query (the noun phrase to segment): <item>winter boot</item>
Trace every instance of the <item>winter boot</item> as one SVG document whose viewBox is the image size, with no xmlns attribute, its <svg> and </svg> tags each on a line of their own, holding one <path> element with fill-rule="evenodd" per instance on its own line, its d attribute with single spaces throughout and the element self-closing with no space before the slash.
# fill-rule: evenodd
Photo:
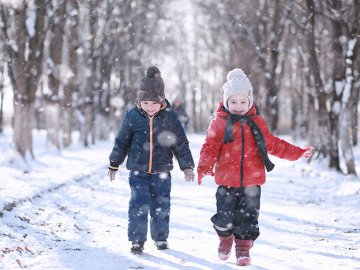
<svg viewBox="0 0 360 270">
<path fill-rule="evenodd" d="M 135 255 L 141 254 L 143 252 L 144 248 L 144 243 L 138 242 L 133 242 L 132 245 L 130 252 Z"/>
<path fill-rule="evenodd" d="M 155 241 L 155 246 L 156 246 L 158 250 L 164 250 L 169 248 L 168 242 L 166 240 L 164 241 Z"/>
<path fill-rule="evenodd" d="M 219 244 L 218 251 L 218 255 L 219 259 L 223 260 L 227 260 L 230 256 L 231 254 L 231 250 L 233 243 L 234 238 L 233 235 L 227 236 L 221 236 L 219 235 L 220 242 Z"/>
<path fill-rule="evenodd" d="M 250 253 L 249 251 L 253 246 L 253 240 L 247 240 L 235 239 L 235 246 L 237 262 L 237 265 L 242 266 L 250 265 L 251 263 Z"/>
</svg>

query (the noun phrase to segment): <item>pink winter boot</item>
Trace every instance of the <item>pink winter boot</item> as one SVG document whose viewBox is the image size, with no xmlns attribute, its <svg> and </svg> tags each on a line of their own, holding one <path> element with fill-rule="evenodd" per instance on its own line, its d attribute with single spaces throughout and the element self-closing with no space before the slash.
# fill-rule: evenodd
<svg viewBox="0 0 360 270">
<path fill-rule="evenodd" d="M 250 265 L 251 264 L 251 260 L 249 251 L 253 246 L 253 240 L 245 240 L 235 239 L 235 247 L 236 251 L 237 265 L 242 266 Z"/>
<path fill-rule="evenodd" d="M 234 238 L 233 235 L 229 235 L 231 236 L 219 236 L 220 241 L 218 249 L 218 255 L 219 259 L 223 260 L 227 260 L 230 256 L 231 254 L 231 250 L 233 243 Z"/>
</svg>

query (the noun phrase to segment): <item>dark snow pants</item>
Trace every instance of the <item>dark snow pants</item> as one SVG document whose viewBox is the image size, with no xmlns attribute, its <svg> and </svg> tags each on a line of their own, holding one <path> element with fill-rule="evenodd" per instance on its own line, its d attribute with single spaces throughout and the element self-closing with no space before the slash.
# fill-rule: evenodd
<svg viewBox="0 0 360 270">
<path fill-rule="evenodd" d="M 131 196 L 129 204 L 128 219 L 128 240 L 134 242 L 145 242 L 147 239 L 148 217 L 150 211 L 150 228 L 151 238 L 155 241 L 163 241 L 168 238 L 169 230 L 170 201 L 171 181 L 171 173 L 150 174 L 136 171 L 130 171 L 129 182 L 131 190 Z"/>
<path fill-rule="evenodd" d="M 260 234 L 258 225 L 258 221 L 260 206 L 261 189 L 260 186 L 253 186 L 242 188 L 236 188 L 223 186 L 219 186 L 216 193 L 217 213 L 211 218 L 215 231 L 221 236 L 228 236 L 232 234 L 238 239 L 249 240 L 255 240 Z"/>
</svg>

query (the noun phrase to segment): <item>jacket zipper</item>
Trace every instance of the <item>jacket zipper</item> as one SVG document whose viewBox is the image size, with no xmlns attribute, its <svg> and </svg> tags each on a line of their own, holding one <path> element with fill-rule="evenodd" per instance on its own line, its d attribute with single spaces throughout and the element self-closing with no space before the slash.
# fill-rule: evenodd
<svg viewBox="0 0 360 270">
<path fill-rule="evenodd" d="M 149 120 L 150 132 L 149 137 L 150 135 L 150 143 L 149 152 L 150 150 L 149 155 L 149 166 L 148 173 L 151 173 L 152 171 L 152 164 L 153 148 L 153 117 L 155 116 L 149 116 Z"/>
<path fill-rule="evenodd" d="M 149 150 L 149 166 L 147 174 L 148 173 L 152 174 L 152 167 L 153 149 L 153 120 L 156 115 L 163 109 L 167 107 L 165 106 L 163 107 L 161 107 L 160 110 L 153 115 L 151 116 L 147 115 L 149 119 L 150 134 L 148 135 L 150 136 L 149 141 L 150 139 L 149 145 L 150 143 Z"/>
<path fill-rule="evenodd" d="M 242 121 L 239 122 L 241 129 L 241 140 L 242 144 L 241 155 L 240 174 L 240 186 L 241 188 L 245 185 L 243 183 L 244 181 L 244 154 L 245 142 L 244 129 Z"/>
</svg>

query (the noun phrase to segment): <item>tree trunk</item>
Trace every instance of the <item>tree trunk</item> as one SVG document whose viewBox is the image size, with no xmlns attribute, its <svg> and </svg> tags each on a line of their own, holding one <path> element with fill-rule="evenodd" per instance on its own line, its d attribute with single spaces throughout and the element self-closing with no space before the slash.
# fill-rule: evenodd
<svg viewBox="0 0 360 270">
<path fill-rule="evenodd" d="M 62 60 L 62 54 L 64 34 L 66 6 L 66 1 L 60 1 L 56 7 L 52 6 L 53 10 L 50 20 L 50 29 L 51 31 L 49 35 L 49 61 L 47 61 L 48 67 L 48 71 L 49 93 L 45 97 L 46 106 L 45 107 L 45 120 L 47 132 L 47 139 L 49 143 L 53 145 L 60 151 L 60 143 L 59 139 L 60 129 L 60 121 L 59 117 L 60 111 L 60 103 L 59 90 L 61 81 L 64 81 L 61 68 Z"/>
<path fill-rule="evenodd" d="M 91 133 L 92 128 L 93 110 L 93 105 L 92 103 L 88 103 L 83 106 L 83 110 L 84 122 L 82 126 L 82 135 L 83 145 L 87 147 L 88 145 L 89 147 L 89 140 Z"/>
<path fill-rule="evenodd" d="M 345 161 L 347 169 L 347 173 L 356 175 L 356 170 L 354 156 L 352 146 L 352 130 L 351 130 L 353 119 L 352 121 L 351 104 L 350 100 L 354 100 L 354 89 L 353 89 L 355 61 L 357 55 L 358 41 L 358 37 L 360 30 L 360 23 L 358 18 L 360 11 L 360 0 L 354 0 L 354 7 L 352 16 L 353 22 L 349 36 L 348 36 L 345 60 L 346 65 L 345 68 L 345 81 L 344 92 L 342 98 L 342 113 L 341 117 L 342 121 L 342 126 L 340 130 L 341 134 L 341 142 L 343 154 Z"/>
<path fill-rule="evenodd" d="M 68 147 L 71 145 L 72 141 L 72 136 L 71 138 L 72 131 L 73 109 L 71 105 L 71 98 L 69 101 L 69 98 L 65 98 L 65 106 L 62 111 L 63 112 L 62 117 L 63 122 L 62 123 L 62 130 L 63 128 L 62 137 L 62 142 L 64 147 Z"/>
<path fill-rule="evenodd" d="M 342 150 L 346 165 L 348 174 L 352 174 L 356 175 L 355 161 L 352 147 L 353 143 L 352 142 L 352 117 L 350 100 L 352 99 L 353 87 L 353 64 L 355 57 L 356 37 L 352 38 L 349 43 L 350 44 L 353 40 L 355 45 L 353 49 L 348 47 L 348 53 L 346 59 L 346 78 L 345 82 L 344 95 L 342 100 L 341 125 L 340 129 Z"/>
<path fill-rule="evenodd" d="M 357 67 L 356 77 L 353 78 L 352 91 L 352 98 L 350 99 L 350 103 L 352 119 L 352 136 L 353 140 L 352 141 L 354 147 L 358 144 L 358 129 L 359 131 L 358 124 L 358 108 L 360 85 L 360 77 L 359 73 L 360 61 L 360 57 L 358 57 L 359 40 L 360 24 L 359 20 L 358 15 L 360 11 L 360 0 L 353 0 L 354 6 L 352 18 L 353 16 L 353 24 L 352 28 L 351 33 L 352 38 L 356 38 L 356 43 L 354 49 L 353 56 L 352 65 Z M 355 72 L 353 72 L 353 76 L 355 76 Z M 357 58 L 357 64 L 355 62 Z"/>
<path fill-rule="evenodd" d="M 34 113 L 34 105 L 29 103 L 25 103 L 15 102 L 14 109 L 14 129 L 13 138 L 15 145 L 16 150 L 26 159 L 28 158 L 29 153 L 33 159 L 34 158 L 32 140 L 32 133 Z"/>
<path fill-rule="evenodd" d="M 350 103 L 352 115 L 352 138 L 353 146 L 357 146 L 358 144 L 358 131 L 359 133 L 358 120 L 359 122 L 358 115 L 359 111 L 358 110 L 359 99 L 360 95 L 359 96 L 360 88 L 360 80 L 358 75 L 357 78 L 355 81 L 356 83 L 353 84 L 354 89 L 353 94 L 353 99 L 351 99 Z"/>
<path fill-rule="evenodd" d="M 282 23 L 283 15 L 282 17 L 283 8 L 280 1 L 275 1 L 274 3 L 271 26 L 271 33 L 269 37 L 270 49 L 266 46 L 268 57 L 268 63 L 265 65 L 269 67 L 265 71 L 265 86 L 267 90 L 266 101 L 266 109 L 269 121 L 269 125 L 271 130 L 275 132 L 277 130 L 279 117 L 279 112 L 278 95 L 279 89 L 277 69 L 281 63 L 279 63 L 279 46 L 283 36 L 285 28 L 283 21 Z"/>
<path fill-rule="evenodd" d="M 79 90 L 78 75 L 79 74 L 77 64 L 78 59 L 77 50 L 79 45 L 78 34 L 79 12 L 79 3 L 75 0 L 70 0 L 67 8 L 70 22 L 69 23 L 70 28 L 69 39 L 69 56 L 68 54 L 69 67 L 72 73 L 71 77 L 64 85 L 64 92 L 62 121 L 63 129 L 62 136 L 63 146 L 68 147 L 72 144 L 72 137 L 73 117 L 74 113 L 73 94 Z"/>
<path fill-rule="evenodd" d="M 47 101 L 45 107 L 45 111 L 44 109 L 46 128 L 47 134 L 46 139 L 47 137 L 47 142 L 54 146 L 59 150 L 60 150 L 60 142 L 59 138 L 60 124 L 60 107 L 58 102 L 55 102 Z"/>
<path fill-rule="evenodd" d="M 350 139 L 352 134 L 351 131 L 351 113 L 348 106 L 344 107 L 341 113 L 341 118 L 340 133 L 342 152 L 345 162 L 347 170 L 347 174 L 351 174 L 356 175 L 356 170 L 354 156 L 352 148 L 352 144 Z"/>
<path fill-rule="evenodd" d="M 0 73 L 1 77 L 0 78 L 0 134 L 4 133 L 3 132 L 3 111 L 4 95 L 4 91 L 3 87 L 4 87 L 3 81 L 4 83 L 4 78 L 3 67 L 0 67 Z"/>
<path fill-rule="evenodd" d="M 191 105 L 192 115 L 192 122 L 191 120 L 193 130 L 195 133 L 198 132 L 197 115 L 196 106 L 198 106 L 196 99 L 196 90 L 194 85 L 192 83 L 191 96 L 191 101 L 192 107 Z"/>
<path fill-rule="evenodd" d="M 332 20 L 333 38 L 333 42 L 332 47 L 334 55 L 334 62 L 332 76 L 333 85 L 332 86 L 332 99 L 331 108 L 329 113 L 330 123 L 330 137 L 329 154 L 330 160 L 329 167 L 334 168 L 338 171 L 340 171 L 340 164 L 338 144 L 339 140 L 339 118 L 341 106 L 341 99 L 343 91 L 345 74 L 344 71 L 345 62 L 344 61 L 342 44 L 340 43 L 340 39 L 343 34 L 341 22 L 337 20 Z M 334 1 L 332 6 L 333 10 L 338 10 L 339 13 L 341 6 L 339 1 Z"/>
<path fill-rule="evenodd" d="M 109 61 L 109 51 L 101 60 L 101 78 L 100 89 L 98 95 L 98 101 L 99 113 L 98 118 L 99 138 L 101 140 L 108 140 L 111 129 L 110 118 L 110 91 L 111 83 L 110 74 L 113 72 Z"/>
<path fill-rule="evenodd" d="M 318 107 L 318 123 L 319 131 L 317 135 L 319 139 L 317 147 L 317 151 L 325 157 L 329 154 L 329 118 L 327 109 L 326 98 L 326 94 L 324 90 L 323 83 L 320 74 L 320 70 L 321 70 L 316 53 L 317 49 L 315 42 L 315 18 L 314 5 L 313 0 L 308 0 L 306 1 L 308 9 L 309 27 L 306 33 L 306 41 L 309 52 L 309 67 L 314 80 L 315 94 L 317 99 Z"/>
<path fill-rule="evenodd" d="M 14 11 L 16 32 L 13 38 L 10 25 L 4 28 L 9 32 L 4 32 L 7 39 L 14 38 L 17 48 L 15 51 L 12 46 L 7 48 L 11 60 L 8 63 L 9 71 L 9 75 L 14 91 L 14 141 L 16 150 L 25 158 L 30 154 L 33 158 L 32 137 L 32 131 L 34 115 L 34 104 L 38 81 L 42 71 L 41 65 L 43 57 L 43 47 L 45 34 L 44 27 L 44 16 L 46 16 L 46 5 L 40 0 L 35 0 L 34 2 L 24 4 L 22 8 Z M 36 13 L 34 28 L 27 28 L 27 12 L 28 4 L 31 4 Z"/>
</svg>

